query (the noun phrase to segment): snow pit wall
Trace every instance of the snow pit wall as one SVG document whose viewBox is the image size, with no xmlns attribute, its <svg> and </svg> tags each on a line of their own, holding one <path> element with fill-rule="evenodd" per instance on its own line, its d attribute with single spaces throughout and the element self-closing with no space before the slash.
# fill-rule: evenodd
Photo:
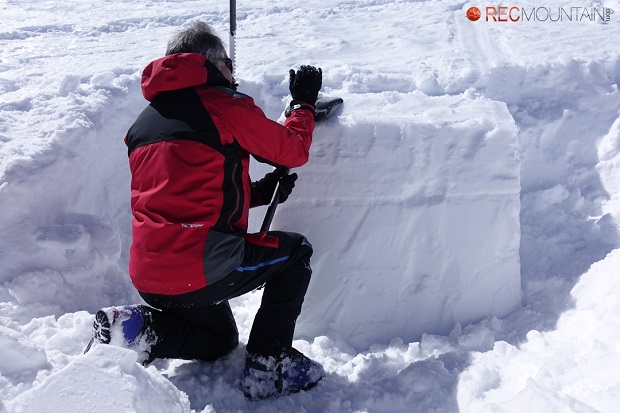
<svg viewBox="0 0 620 413">
<path fill-rule="evenodd" d="M 425 333 L 448 333 L 456 323 L 469 323 L 488 316 L 504 316 L 520 305 L 519 244 L 519 165 L 516 126 L 504 103 L 463 95 L 430 97 L 422 93 L 385 92 L 369 94 L 346 94 L 342 112 L 324 124 L 317 125 L 309 163 L 296 171 L 300 176 L 294 194 L 278 210 L 272 228 L 300 232 L 308 236 L 316 249 L 312 262 L 314 273 L 297 329 L 297 335 L 313 337 L 323 335 L 338 337 L 359 350 L 400 337 L 410 343 Z M 14 267 L 0 278 L 10 282 L 12 274 L 21 274 L 9 284 L 26 317 L 86 309 L 93 312 L 102 306 L 132 302 L 137 298 L 125 273 L 130 234 L 128 196 L 128 169 L 122 135 L 145 104 L 139 93 L 137 78 L 133 78 L 128 89 L 106 88 L 111 97 L 94 108 L 91 125 L 63 133 L 51 154 L 56 160 L 36 174 L 22 177 L 32 184 L 4 187 L 13 205 L 28 205 L 28 209 L 4 208 L 14 219 L 6 221 L 5 232 L 20 235 L 12 239 L 28 251 L 12 261 Z M 121 252 L 92 243 L 102 236 L 101 225 L 87 226 L 89 221 L 105 223 L 115 239 L 122 241 Z M 68 296 L 80 291 L 81 301 L 69 300 L 46 288 L 34 290 L 25 287 L 38 280 L 48 285 L 62 285 Z M 253 210 L 251 230 L 258 230 L 264 210 Z M 43 190 L 53 182 L 72 183 L 55 191 Z M 85 227 L 77 246 L 71 228 Z M 258 179 L 266 166 L 254 169 L 253 178 Z M 34 217 L 24 229 L 22 216 Z M 55 205 L 47 214 L 37 211 Z M 67 254 L 84 248 L 83 255 Z M 50 267 L 50 253 L 56 258 Z M 37 203 L 30 199 L 37 193 Z"/>
<path fill-rule="evenodd" d="M 282 206 L 272 227 L 305 233 L 316 250 L 312 262 L 314 274 L 296 332 L 298 336 L 336 335 L 358 351 L 399 337 L 408 342 L 419 340 L 423 333 L 447 334 L 459 323 L 467 324 L 488 316 L 505 316 L 521 304 L 519 247 L 520 243 L 520 168 L 516 126 L 504 103 L 484 99 L 455 96 L 430 97 L 418 92 L 406 94 L 388 92 L 381 94 L 348 96 L 342 115 L 316 128 L 310 162 L 298 171 L 300 176 L 294 196 Z"/>
</svg>

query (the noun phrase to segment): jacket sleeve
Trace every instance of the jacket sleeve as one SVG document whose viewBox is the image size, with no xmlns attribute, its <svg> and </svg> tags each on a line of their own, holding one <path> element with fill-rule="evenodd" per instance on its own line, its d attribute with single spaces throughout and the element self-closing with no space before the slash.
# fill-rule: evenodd
<svg viewBox="0 0 620 413">
<path fill-rule="evenodd" d="M 274 164 L 291 168 L 298 167 L 306 163 L 309 157 L 309 151 L 312 141 L 312 135 L 315 125 L 314 116 L 310 110 L 295 110 L 283 125 L 267 118 L 262 110 L 255 105 L 253 99 L 247 95 L 237 94 L 230 96 L 223 96 L 216 100 L 209 99 L 205 104 L 210 113 L 214 114 L 214 121 L 220 131 L 226 129 L 231 133 L 221 137 L 223 144 L 231 143 L 235 139 L 243 149 L 256 156 L 264 159 Z"/>
</svg>

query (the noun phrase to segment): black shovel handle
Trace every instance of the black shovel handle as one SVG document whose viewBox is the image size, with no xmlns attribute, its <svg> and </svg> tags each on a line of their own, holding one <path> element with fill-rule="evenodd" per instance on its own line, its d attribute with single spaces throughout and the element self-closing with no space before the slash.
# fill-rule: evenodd
<svg viewBox="0 0 620 413">
<path fill-rule="evenodd" d="M 281 193 L 281 186 L 279 182 L 273 195 L 271 202 L 268 208 L 261 227 L 260 232 L 262 233 L 266 233 L 268 232 L 276 211 L 279 201 Z M 290 173 L 290 168 L 282 168 L 282 177 L 286 176 Z"/>
</svg>

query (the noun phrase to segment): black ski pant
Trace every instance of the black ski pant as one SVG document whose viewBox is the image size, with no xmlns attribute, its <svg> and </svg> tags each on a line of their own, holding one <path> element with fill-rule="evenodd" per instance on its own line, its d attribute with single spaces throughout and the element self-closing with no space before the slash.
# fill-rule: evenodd
<svg viewBox="0 0 620 413">
<path fill-rule="evenodd" d="M 161 295 L 139 292 L 143 299 L 152 307 L 152 329 L 157 339 L 151 350 L 151 358 L 169 358 L 214 360 L 232 351 L 238 344 L 238 330 L 228 300 L 264 286 L 261 304 L 253 323 L 247 346 L 247 352 L 267 356 L 278 356 L 291 347 L 296 321 L 299 315 L 311 276 L 309 261 L 313 251 L 305 237 L 300 234 L 274 231 L 268 234 L 279 239 L 278 249 L 246 243 L 242 265 L 224 278 L 197 291 L 179 295 Z"/>
</svg>

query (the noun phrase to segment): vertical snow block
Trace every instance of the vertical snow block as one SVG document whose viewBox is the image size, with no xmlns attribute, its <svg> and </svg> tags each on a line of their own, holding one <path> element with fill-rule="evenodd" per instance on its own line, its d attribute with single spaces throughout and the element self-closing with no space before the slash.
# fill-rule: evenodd
<svg viewBox="0 0 620 413">
<path fill-rule="evenodd" d="M 410 341 L 418 340 L 425 333 L 448 334 L 456 323 L 468 324 L 490 316 L 503 317 L 519 307 L 521 300 L 519 247 L 520 243 L 520 167 L 516 125 L 504 103 L 467 95 L 430 97 L 419 92 L 409 93 L 386 92 L 379 94 L 347 96 L 347 108 L 339 118 L 317 128 L 309 164 L 303 168 L 295 195 L 283 207 L 273 226 L 303 232 L 313 244 L 315 251 L 313 258 L 314 275 L 297 328 L 298 336 L 336 335 L 359 351 L 377 343 L 389 343 L 395 336 Z"/>
</svg>

